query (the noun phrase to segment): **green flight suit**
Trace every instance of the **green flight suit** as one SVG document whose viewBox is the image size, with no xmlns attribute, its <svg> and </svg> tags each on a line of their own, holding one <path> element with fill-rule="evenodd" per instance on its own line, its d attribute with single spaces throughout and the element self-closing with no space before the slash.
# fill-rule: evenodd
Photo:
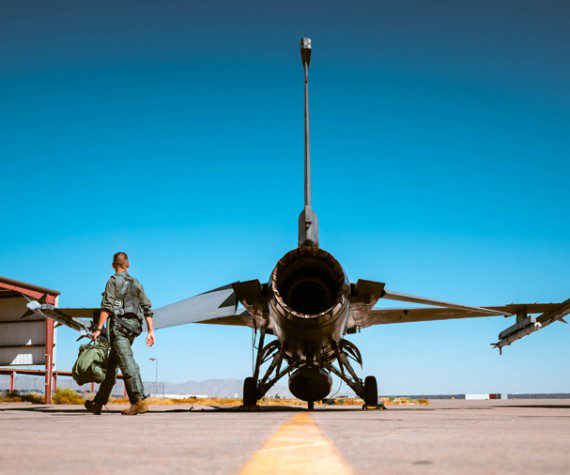
<svg viewBox="0 0 570 475">
<path fill-rule="evenodd" d="M 126 389 L 131 405 L 140 400 L 145 399 L 144 390 L 139 367 L 134 358 L 132 347 L 135 338 L 142 330 L 142 317 L 152 317 L 151 304 L 141 284 L 127 273 L 113 275 L 109 280 L 103 293 L 101 308 L 111 314 L 109 325 L 110 331 L 110 350 L 106 378 L 101 384 L 94 402 L 100 404 L 106 404 L 114 386 L 119 367 L 123 376 Z M 118 310 L 124 307 L 129 313 L 119 314 Z M 125 286 L 128 290 L 126 298 L 124 292 Z M 124 286 L 125 280 L 131 285 Z"/>
</svg>

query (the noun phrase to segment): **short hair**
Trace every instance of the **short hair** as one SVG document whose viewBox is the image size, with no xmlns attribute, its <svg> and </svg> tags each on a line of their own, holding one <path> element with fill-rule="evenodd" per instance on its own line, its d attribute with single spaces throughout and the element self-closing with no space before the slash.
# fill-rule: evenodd
<svg viewBox="0 0 570 475">
<path fill-rule="evenodd" d="M 125 265 L 128 261 L 128 255 L 124 252 L 118 252 L 114 254 L 113 259 L 113 267 L 119 266 L 120 267 L 124 267 Z"/>
</svg>

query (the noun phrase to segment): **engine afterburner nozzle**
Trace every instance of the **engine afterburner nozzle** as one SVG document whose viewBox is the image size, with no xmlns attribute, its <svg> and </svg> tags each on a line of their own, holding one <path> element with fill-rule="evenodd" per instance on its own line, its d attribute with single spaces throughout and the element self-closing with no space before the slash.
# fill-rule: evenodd
<svg viewBox="0 0 570 475">
<path fill-rule="evenodd" d="M 276 310 L 284 316 L 307 319 L 331 312 L 336 308 L 343 308 L 346 303 L 346 276 L 340 264 L 329 252 L 313 247 L 303 247 L 292 250 L 280 259 L 271 276 L 270 284 L 275 300 Z"/>
</svg>

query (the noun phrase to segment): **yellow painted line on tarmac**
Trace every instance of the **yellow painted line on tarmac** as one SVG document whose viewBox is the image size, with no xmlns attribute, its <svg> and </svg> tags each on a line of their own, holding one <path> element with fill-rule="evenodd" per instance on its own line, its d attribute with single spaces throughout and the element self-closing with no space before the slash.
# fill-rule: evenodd
<svg viewBox="0 0 570 475">
<path fill-rule="evenodd" d="M 334 445 L 323 433 L 309 413 L 305 412 L 300 412 L 282 424 L 279 428 L 253 455 L 239 475 L 278 474 L 310 474 L 345 475 L 354 473 L 342 458 Z"/>
</svg>

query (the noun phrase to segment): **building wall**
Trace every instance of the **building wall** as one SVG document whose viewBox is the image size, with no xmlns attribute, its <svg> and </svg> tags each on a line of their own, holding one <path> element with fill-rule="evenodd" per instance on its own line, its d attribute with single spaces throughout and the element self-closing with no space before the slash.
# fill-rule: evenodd
<svg viewBox="0 0 570 475">
<path fill-rule="evenodd" d="M 44 319 L 38 319 L 35 315 L 24 319 L 19 318 L 26 310 L 27 301 L 23 297 L 0 298 L 0 366 L 31 365 L 45 365 L 46 325 Z"/>
</svg>

